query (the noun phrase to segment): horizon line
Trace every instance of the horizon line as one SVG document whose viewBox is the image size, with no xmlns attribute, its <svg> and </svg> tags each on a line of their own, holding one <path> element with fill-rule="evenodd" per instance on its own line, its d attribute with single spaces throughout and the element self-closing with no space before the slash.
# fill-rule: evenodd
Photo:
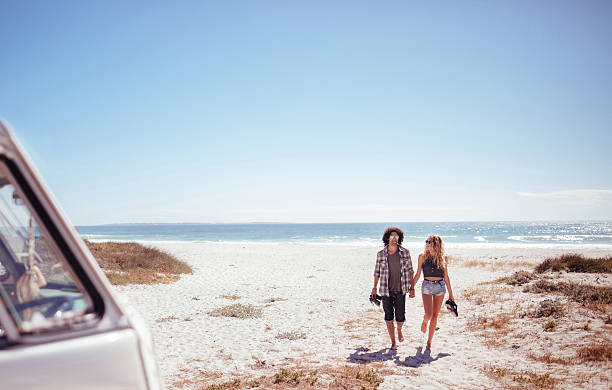
<svg viewBox="0 0 612 390">
<path fill-rule="evenodd" d="M 586 222 L 594 223 L 601 222 L 612 222 L 612 219 L 527 219 L 523 220 L 459 220 L 437 221 L 398 221 L 394 222 L 384 221 L 371 221 L 349 222 L 344 221 L 330 222 L 296 222 L 274 221 L 261 221 L 239 222 L 118 222 L 98 224 L 74 224 L 75 227 L 112 226 L 125 225 L 230 225 L 267 224 L 271 225 L 276 224 L 294 224 L 298 225 L 315 224 L 395 224 L 418 223 L 492 223 L 504 222 L 506 223 L 521 222 L 561 222 L 566 223 L 579 222 L 583 223 Z"/>
</svg>

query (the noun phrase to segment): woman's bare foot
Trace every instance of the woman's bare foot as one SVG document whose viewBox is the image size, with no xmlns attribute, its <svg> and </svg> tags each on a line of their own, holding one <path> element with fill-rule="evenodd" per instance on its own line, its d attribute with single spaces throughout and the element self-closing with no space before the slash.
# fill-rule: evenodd
<svg viewBox="0 0 612 390">
<path fill-rule="evenodd" d="M 429 340 L 426 345 L 426 348 L 427 350 L 431 350 L 431 343 Z"/>
<path fill-rule="evenodd" d="M 427 331 L 427 321 L 423 321 L 421 325 L 421 332 L 424 333 Z"/>
</svg>

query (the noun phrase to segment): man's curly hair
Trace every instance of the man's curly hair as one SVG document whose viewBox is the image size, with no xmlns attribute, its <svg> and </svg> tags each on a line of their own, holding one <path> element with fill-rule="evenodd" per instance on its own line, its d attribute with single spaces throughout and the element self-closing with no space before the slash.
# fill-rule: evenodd
<svg viewBox="0 0 612 390">
<path fill-rule="evenodd" d="M 404 234 L 402 230 L 397 227 L 390 227 L 385 230 L 382 239 L 386 247 L 389 243 L 389 239 L 390 235 L 394 232 L 398 234 L 399 238 L 398 239 L 398 245 L 402 244 L 404 238 Z"/>
</svg>

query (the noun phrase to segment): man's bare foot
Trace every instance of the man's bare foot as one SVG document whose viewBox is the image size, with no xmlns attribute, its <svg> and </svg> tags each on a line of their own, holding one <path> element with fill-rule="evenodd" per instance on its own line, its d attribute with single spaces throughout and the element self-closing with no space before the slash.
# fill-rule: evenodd
<svg viewBox="0 0 612 390">
<path fill-rule="evenodd" d="M 390 348 L 390 350 L 397 350 L 397 346 L 396 344 L 392 344 Z"/>
<path fill-rule="evenodd" d="M 404 340 L 403 334 L 399 328 L 398 331 L 398 340 L 399 342 L 403 342 Z"/>
</svg>

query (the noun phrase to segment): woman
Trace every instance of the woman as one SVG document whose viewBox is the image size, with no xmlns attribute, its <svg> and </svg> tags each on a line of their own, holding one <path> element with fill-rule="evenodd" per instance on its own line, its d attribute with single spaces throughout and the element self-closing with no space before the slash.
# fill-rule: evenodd
<svg viewBox="0 0 612 390">
<path fill-rule="evenodd" d="M 431 344 L 436 327 L 438 315 L 446 292 L 446 287 L 448 287 L 449 299 L 454 302 L 454 298 L 447 269 L 448 260 L 444 253 L 444 249 L 442 238 L 435 235 L 431 235 L 426 239 L 424 253 L 420 254 L 418 260 L 418 268 L 412 284 L 413 286 L 418 280 L 423 269 L 424 279 L 422 285 L 422 296 L 425 313 L 423 321 L 421 325 L 421 332 L 425 335 L 429 322 L 429 331 L 426 348 L 431 350 Z"/>
</svg>

